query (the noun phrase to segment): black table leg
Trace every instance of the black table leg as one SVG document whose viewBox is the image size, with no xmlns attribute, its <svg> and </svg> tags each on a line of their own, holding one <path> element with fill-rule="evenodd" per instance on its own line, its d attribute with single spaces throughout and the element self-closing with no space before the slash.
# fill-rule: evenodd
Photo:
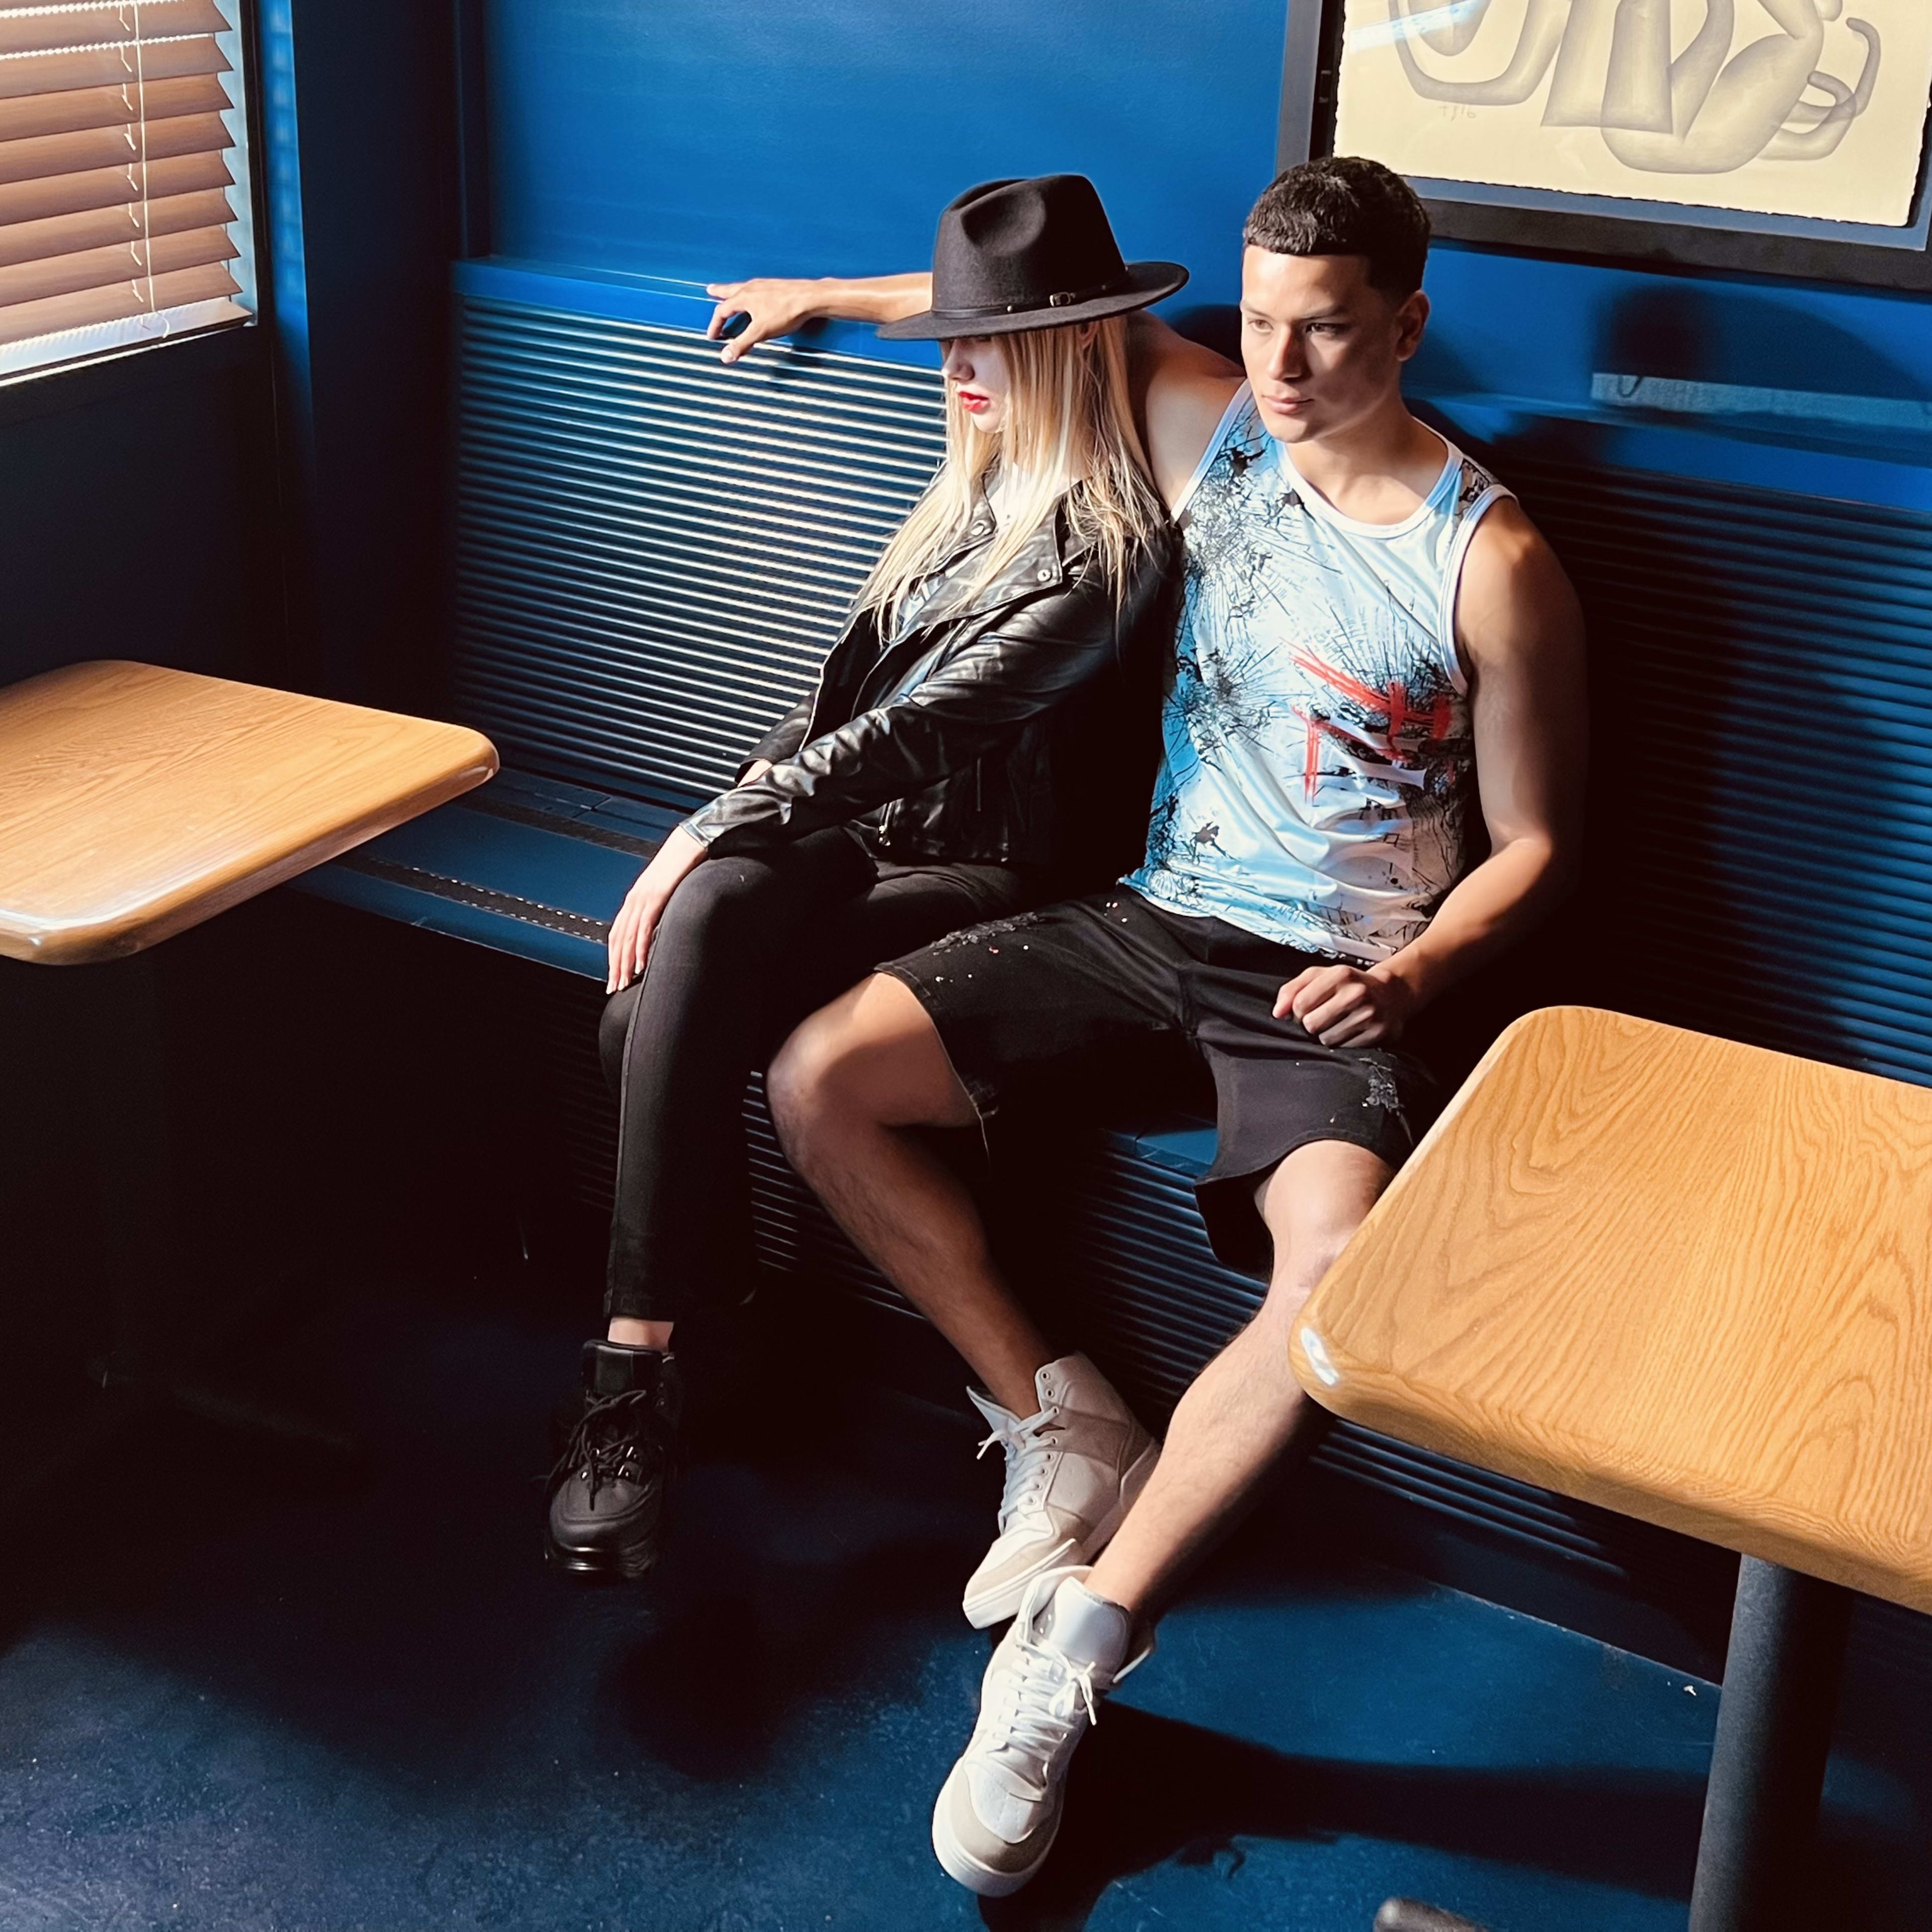
<svg viewBox="0 0 1932 1932">
<path fill-rule="evenodd" d="M 1846 1589 L 1747 1556 L 1742 1560 L 1689 1920 L 1689 1932 L 1775 1932 L 1793 1925 L 1810 1852 L 1843 1668 L 1852 1593 Z"/>
</svg>

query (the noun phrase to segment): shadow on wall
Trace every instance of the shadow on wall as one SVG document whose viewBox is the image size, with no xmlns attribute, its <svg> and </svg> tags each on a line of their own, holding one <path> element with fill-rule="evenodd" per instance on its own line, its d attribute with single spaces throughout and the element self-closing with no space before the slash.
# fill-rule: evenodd
<svg viewBox="0 0 1932 1932">
<path fill-rule="evenodd" d="M 1801 307 L 1726 285 L 1719 291 L 1687 282 L 1642 289 L 1612 304 L 1605 313 L 1592 367 L 1598 370 L 1681 380 L 1822 394 L 1922 400 L 1923 381 L 1856 335 Z"/>
<path fill-rule="evenodd" d="M 1591 815 L 1583 886 L 1544 944 L 1570 963 L 1573 996 L 1764 1045 L 1932 1082 L 1932 1003 L 1913 964 L 1932 944 L 1932 898 L 1911 885 L 1932 863 L 1932 817 L 1924 808 L 1929 760 L 1918 724 L 1932 683 L 1932 521 L 1920 514 L 1612 466 L 1616 429 L 1550 416 L 1482 454 L 1519 492 L 1577 584 L 1588 621 L 1594 728 Z M 1909 397 L 1911 375 L 1834 326 L 1782 304 L 1688 287 L 1636 294 L 1608 313 L 1596 366 L 1618 374 L 1844 395 Z M 1760 417 L 1695 424 L 1739 439 L 1804 447 L 1814 425 Z M 1741 302 L 1760 318 L 1738 338 Z M 1860 431 L 1824 424 L 1838 446 Z"/>
</svg>

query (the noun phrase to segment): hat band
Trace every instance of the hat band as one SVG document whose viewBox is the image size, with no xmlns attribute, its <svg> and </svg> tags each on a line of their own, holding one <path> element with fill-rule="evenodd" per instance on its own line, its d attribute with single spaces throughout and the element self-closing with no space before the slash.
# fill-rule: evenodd
<svg viewBox="0 0 1932 1932">
<path fill-rule="evenodd" d="M 1003 316 L 1019 313 L 1072 307 L 1127 290 L 1131 287 L 1131 278 L 1124 274 L 1085 289 L 1060 292 L 1001 304 L 941 308 L 936 302 L 932 312 L 937 315 L 967 318 Z"/>
</svg>

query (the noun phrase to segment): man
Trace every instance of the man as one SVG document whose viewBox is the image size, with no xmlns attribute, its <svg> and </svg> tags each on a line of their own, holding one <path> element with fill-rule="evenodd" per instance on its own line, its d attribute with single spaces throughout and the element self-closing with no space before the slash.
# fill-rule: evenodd
<svg viewBox="0 0 1932 1932">
<path fill-rule="evenodd" d="M 948 1873 L 981 1894 L 1011 1892 L 1040 1868 L 1058 1826 L 1064 1772 L 1101 1696 L 1152 1648 L 1145 1634 L 1190 1566 L 1235 1516 L 1312 1418 L 1287 1363 L 1294 1316 L 1410 1150 L 1436 1100 L 1426 1071 L 1398 1044 L 1416 1012 L 1520 936 L 1564 890 L 1576 860 L 1585 739 L 1580 615 L 1562 570 L 1509 494 L 1406 410 L 1399 381 L 1424 331 L 1427 216 L 1402 182 L 1373 162 L 1334 158 L 1288 171 L 1258 200 L 1246 226 L 1240 323 L 1245 386 L 1225 363 L 1163 334 L 1149 340 L 1143 424 L 1150 462 L 1187 543 L 1187 590 L 1165 717 L 1166 754 L 1144 862 L 1112 892 L 964 934 L 894 962 L 803 1024 L 771 1070 L 770 1090 L 787 1150 L 855 1241 L 958 1347 L 998 1406 L 1075 1453 L 1082 1418 L 1054 1414 L 1048 1347 L 994 1265 L 970 1197 L 916 1130 L 972 1124 L 1059 1056 L 1180 1033 L 1214 1072 L 1219 1150 L 1198 1196 L 1218 1252 L 1270 1271 L 1264 1306 L 1183 1396 L 1157 1466 L 1118 1522 L 1082 1524 L 1010 1487 L 1001 1540 L 1020 1563 L 1018 1612 L 986 1670 L 980 1722 L 938 1798 L 933 1840 Z M 821 294 L 819 308 L 869 315 L 922 305 L 916 278 Z M 776 332 L 788 284 L 721 287 L 720 315 L 749 308 L 754 336 Z M 1487 853 L 1477 857 L 1470 806 L 1480 810 Z"/>
</svg>

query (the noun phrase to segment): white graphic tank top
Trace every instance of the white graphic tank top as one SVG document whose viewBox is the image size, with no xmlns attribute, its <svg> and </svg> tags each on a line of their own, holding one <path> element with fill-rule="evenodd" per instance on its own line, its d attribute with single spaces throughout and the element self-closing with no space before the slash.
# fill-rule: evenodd
<svg viewBox="0 0 1932 1932">
<path fill-rule="evenodd" d="M 1462 870 L 1473 770 L 1466 680 L 1453 641 L 1456 592 L 1471 537 L 1488 508 L 1510 493 L 1451 445 L 1429 498 L 1401 524 L 1370 525 L 1344 517 L 1301 480 L 1282 446 L 1268 436 L 1245 385 L 1231 404 L 1178 509 L 1186 553 L 1185 596 L 1164 721 L 1165 751 L 1144 862 L 1124 883 L 1159 906 L 1181 914 L 1218 916 L 1261 938 L 1367 964 L 1385 958 L 1418 936 Z"/>
</svg>

